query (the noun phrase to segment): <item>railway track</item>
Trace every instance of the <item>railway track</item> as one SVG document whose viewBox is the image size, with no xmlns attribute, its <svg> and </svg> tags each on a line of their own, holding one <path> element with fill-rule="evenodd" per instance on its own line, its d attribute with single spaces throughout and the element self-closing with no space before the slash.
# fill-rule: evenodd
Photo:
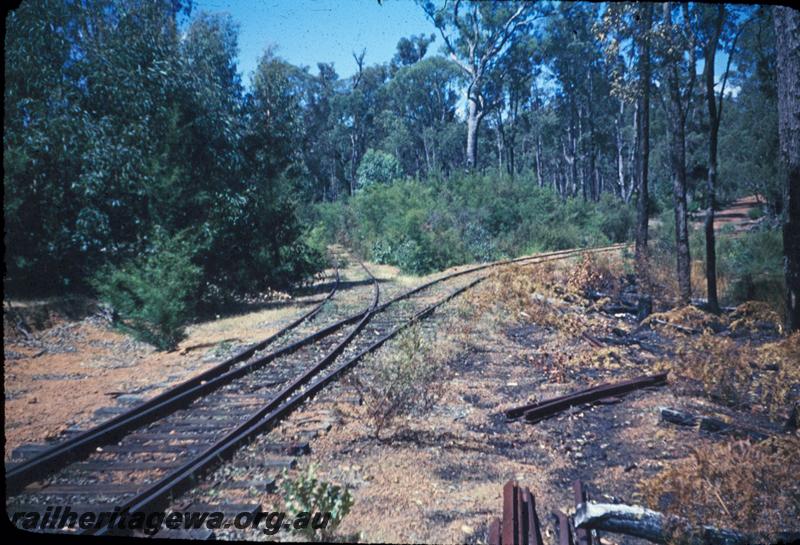
<svg viewBox="0 0 800 545">
<path fill-rule="evenodd" d="M 407 327 L 427 317 L 445 303 L 489 277 L 483 271 L 503 265 L 537 263 L 579 255 L 583 250 L 566 250 L 469 267 L 443 275 L 379 304 L 380 292 L 376 279 L 364 268 L 373 285 L 373 297 L 362 310 L 268 353 L 257 354 L 258 348 L 251 347 L 206 372 L 109 421 L 6 472 L 8 510 L 27 511 L 54 505 L 88 506 L 95 511 L 113 510 L 144 511 L 160 509 L 193 485 L 208 470 L 234 454 L 239 447 L 273 427 L 299 405 L 351 369 L 360 360 Z M 335 287 L 323 301 L 300 319 L 310 319 L 333 294 Z M 293 445 L 274 444 L 272 452 L 290 452 Z M 616 251 L 625 245 L 616 245 L 588 251 L 593 252 Z M 103 534 L 108 530 L 100 528 L 87 533 Z"/>
</svg>

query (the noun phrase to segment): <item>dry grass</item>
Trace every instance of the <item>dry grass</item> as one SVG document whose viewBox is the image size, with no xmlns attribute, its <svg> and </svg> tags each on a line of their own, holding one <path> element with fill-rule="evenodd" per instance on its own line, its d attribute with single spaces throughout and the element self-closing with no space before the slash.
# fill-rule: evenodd
<svg viewBox="0 0 800 545">
<path fill-rule="evenodd" d="M 425 334 L 418 324 L 404 331 L 380 350 L 367 358 L 361 367 L 361 373 L 350 375 L 347 379 L 364 401 L 361 407 L 362 416 L 369 423 L 375 438 L 382 439 L 381 433 L 388 430 L 396 433 L 399 429 L 401 418 L 430 408 L 440 396 L 445 383 L 447 364 L 458 350 L 456 344 L 444 330 L 435 336 Z"/>
<path fill-rule="evenodd" d="M 770 415 L 783 417 L 790 412 L 792 400 L 790 395 L 792 387 L 800 382 L 800 332 L 787 338 L 757 346 L 747 343 L 739 343 L 729 338 L 715 336 L 707 332 L 700 336 L 688 338 L 678 346 L 675 357 L 661 362 L 659 367 L 700 382 L 706 395 L 710 398 L 732 406 L 755 404 L 768 411 Z"/>
<path fill-rule="evenodd" d="M 566 286 L 568 291 L 581 295 L 591 292 L 601 292 L 613 296 L 618 294 L 620 286 L 619 279 L 623 274 L 621 261 L 612 259 L 608 256 L 587 253 L 583 255 L 579 263 L 569 274 Z"/>
<path fill-rule="evenodd" d="M 800 471 L 800 462 L 797 455 L 800 450 L 800 437 L 791 436 L 778 438 L 755 444 L 745 441 L 705 444 L 693 449 L 691 456 L 676 462 L 653 477 L 640 482 L 640 488 L 647 504 L 652 508 L 688 519 L 695 527 L 710 524 L 754 535 L 761 542 L 774 542 L 775 536 L 769 534 L 776 529 L 796 531 L 800 529 L 800 480 L 796 479 Z M 680 542 L 690 536 L 677 534 L 677 529 L 672 540 Z"/>
<path fill-rule="evenodd" d="M 650 314 L 641 324 L 657 329 L 670 336 L 688 332 L 684 328 L 688 328 L 692 330 L 704 332 L 710 332 L 722 325 L 719 317 L 713 314 L 705 312 L 694 306 L 687 305 L 664 312 Z M 664 322 L 678 326 L 677 328 L 672 328 L 663 324 Z"/>
<path fill-rule="evenodd" d="M 783 324 L 779 313 L 774 310 L 774 306 L 764 302 L 756 301 L 749 301 L 738 306 L 729 316 L 731 331 L 748 330 L 752 330 L 758 327 L 760 323 L 765 323 L 774 326 L 778 332 L 783 332 Z"/>
<path fill-rule="evenodd" d="M 515 265 L 496 273 L 479 288 L 467 295 L 467 300 L 480 314 L 487 313 L 504 317 L 507 322 L 533 323 L 543 326 L 553 328 L 564 334 L 577 335 L 586 330 L 586 320 L 582 313 L 566 312 L 562 307 L 564 302 L 553 297 L 557 291 L 557 287 L 565 285 L 565 275 L 563 269 L 557 268 L 554 263 L 544 263 L 533 266 Z"/>
</svg>

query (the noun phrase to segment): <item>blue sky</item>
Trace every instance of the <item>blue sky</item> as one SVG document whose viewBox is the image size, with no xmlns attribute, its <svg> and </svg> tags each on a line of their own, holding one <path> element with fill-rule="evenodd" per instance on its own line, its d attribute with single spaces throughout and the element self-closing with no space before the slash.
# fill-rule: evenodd
<svg viewBox="0 0 800 545">
<path fill-rule="evenodd" d="M 271 44 L 277 45 L 277 54 L 293 64 L 310 66 L 312 73 L 317 73 L 316 64 L 320 62 L 333 62 L 338 74 L 342 77 L 353 75 L 357 68 L 352 54 L 366 48 L 365 65 L 390 61 L 395 52 L 396 45 L 400 38 L 423 33 L 437 35 L 437 40 L 431 45 L 429 52 L 439 52 L 442 46 L 441 38 L 433 25 L 425 16 L 421 8 L 412 0 L 383 0 L 381 5 L 375 0 L 194 0 L 193 15 L 203 11 L 214 13 L 229 13 L 240 26 L 239 41 L 239 69 L 245 85 L 249 87 L 250 76 L 264 50 Z M 715 65 L 715 74 L 719 77 L 724 70 L 727 56 L 719 51 Z M 698 72 L 702 71 L 703 59 L 698 59 Z M 735 95 L 737 89 L 729 88 Z"/>
<path fill-rule="evenodd" d="M 366 48 L 365 64 L 369 65 L 390 60 L 400 38 L 414 34 L 435 32 L 435 27 L 426 18 L 421 8 L 411 0 L 383 0 L 382 6 L 375 0 L 194 0 L 193 14 L 203 11 L 215 13 L 229 13 L 240 26 L 239 43 L 239 68 L 245 84 L 249 85 L 250 74 L 255 68 L 258 59 L 269 44 L 278 45 L 277 54 L 293 64 L 310 66 L 315 74 L 317 62 L 333 62 L 339 75 L 345 77 L 352 75 L 357 68 L 351 54 Z M 441 42 L 439 38 L 431 47 L 438 52 Z"/>
</svg>

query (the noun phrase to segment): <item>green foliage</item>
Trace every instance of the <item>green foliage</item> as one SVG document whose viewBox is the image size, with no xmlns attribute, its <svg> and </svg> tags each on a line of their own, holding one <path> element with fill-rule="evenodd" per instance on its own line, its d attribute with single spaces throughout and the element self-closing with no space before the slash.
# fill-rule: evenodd
<svg viewBox="0 0 800 545">
<path fill-rule="evenodd" d="M 221 298 L 304 280 L 321 268 L 322 254 L 303 245 L 303 233 L 295 213 L 297 185 L 289 175 L 298 173 L 299 153 L 291 153 L 301 137 L 297 84 L 305 75 L 298 69 L 267 54 L 262 61 L 251 93 L 245 93 L 236 66 L 238 26 L 227 16 L 201 13 L 185 22 L 190 3 L 176 0 L 89 1 L 81 3 L 29 0 L 9 14 L 6 41 L 4 166 L 5 218 L 9 286 L 18 291 L 38 292 L 57 289 L 86 289 L 88 276 L 106 264 L 124 270 L 134 256 L 156 252 L 148 234 L 160 230 L 172 237 L 190 228 L 194 234 L 193 262 L 201 268 L 203 282 L 214 285 Z"/>
<path fill-rule="evenodd" d="M 192 315 L 201 279 L 201 269 L 192 263 L 192 244 L 179 237 L 168 239 L 161 237 L 152 253 L 116 267 L 105 268 L 94 277 L 93 282 L 101 300 L 110 305 L 121 319 L 120 325 L 123 329 L 131 331 L 136 337 L 161 349 L 173 349 L 184 336 L 183 326 Z"/>
<path fill-rule="evenodd" d="M 778 310 L 783 308 L 784 288 L 782 233 L 778 230 L 761 230 L 732 236 L 720 236 L 717 240 L 717 264 L 719 276 L 727 281 L 728 286 L 723 296 L 730 304 L 737 304 L 751 300 L 765 301 Z"/>
<path fill-rule="evenodd" d="M 309 464 L 305 470 L 300 472 L 296 479 L 289 479 L 287 470 L 283 470 L 283 500 L 288 514 L 295 518 L 304 514 L 319 514 L 324 515 L 330 512 L 330 518 L 325 528 L 316 529 L 311 525 L 295 530 L 308 540 L 316 540 L 330 543 L 334 532 L 348 513 L 354 502 L 353 498 L 348 488 L 344 488 L 319 480 L 316 475 L 316 468 L 315 464 Z"/>
<path fill-rule="evenodd" d="M 364 188 L 374 184 L 386 184 L 402 176 L 402 171 L 399 163 L 393 155 L 379 150 L 368 149 L 361 161 L 357 170 L 357 183 L 359 188 Z"/>
<path fill-rule="evenodd" d="M 631 208 L 605 196 L 598 204 L 576 199 L 560 200 L 550 189 L 537 187 L 529 175 L 512 177 L 490 174 L 452 175 L 448 180 L 405 180 L 386 185 L 371 186 L 358 193 L 346 203 L 318 205 L 311 218 L 316 224 L 314 234 L 327 242 L 346 241 L 363 255 L 377 262 L 396 265 L 408 272 L 420 274 L 467 262 L 492 260 L 524 252 L 598 245 L 628 239 L 636 215 Z"/>
<path fill-rule="evenodd" d="M 367 418 L 376 438 L 380 438 L 382 431 L 390 427 L 400 417 L 428 409 L 433 405 L 442 383 L 445 360 L 434 352 L 443 349 L 424 337 L 418 324 L 403 332 L 392 345 L 392 350 L 374 357 L 363 367 L 359 376 L 351 379 L 366 401 Z"/>
</svg>

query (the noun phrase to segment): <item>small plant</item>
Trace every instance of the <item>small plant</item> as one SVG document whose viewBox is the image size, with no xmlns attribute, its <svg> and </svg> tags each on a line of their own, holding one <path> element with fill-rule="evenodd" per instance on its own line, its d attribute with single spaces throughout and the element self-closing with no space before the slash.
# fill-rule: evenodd
<svg viewBox="0 0 800 545">
<path fill-rule="evenodd" d="M 294 479 L 289 478 L 287 469 L 283 471 L 283 500 L 288 514 L 295 519 L 294 531 L 311 540 L 330 542 L 334 532 L 348 513 L 354 502 L 353 498 L 348 488 L 344 488 L 319 480 L 316 475 L 317 465 L 311 464 Z M 313 513 L 310 524 L 298 525 L 297 520 L 309 519 Z"/>
<path fill-rule="evenodd" d="M 350 379 L 365 401 L 367 420 L 371 423 L 375 438 L 381 439 L 381 433 L 400 417 L 421 410 L 429 409 L 436 399 L 440 389 L 444 366 L 448 352 L 444 342 L 436 346 L 424 339 L 419 326 L 413 326 L 400 335 L 397 341 L 390 346 L 390 350 L 384 350 L 374 357 L 364 366 L 361 375 Z"/>
<path fill-rule="evenodd" d="M 154 345 L 161 350 L 172 349 L 184 338 L 184 326 L 194 310 L 194 300 L 201 280 L 202 270 L 191 262 L 191 245 L 179 238 L 159 240 L 153 253 L 117 267 L 110 267 L 103 270 L 92 280 L 101 300 L 111 306 L 121 319 L 117 326 L 132 333 L 139 339 Z"/>
</svg>

